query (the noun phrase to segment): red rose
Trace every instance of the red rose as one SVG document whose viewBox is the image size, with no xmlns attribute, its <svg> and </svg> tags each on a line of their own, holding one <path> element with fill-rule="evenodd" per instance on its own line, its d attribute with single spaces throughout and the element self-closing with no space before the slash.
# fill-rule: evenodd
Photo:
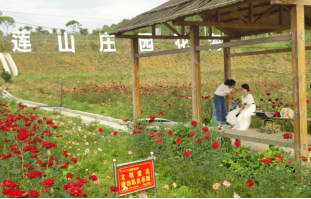
<svg viewBox="0 0 311 199">
<path fill-rule="evenodd" d="M 190 156 L 192 154 L 190 152 L 186 151 L 184 152 L 184 156 Z"/>
<path fill-rule="evenodd" d="M 30 192 L 30 196 L 33 198 L 37 198 L 41 195 L 40 194 L 38 191 L 30 189 L 29 192 Z"/>
<path fill-rule="evenodd" d="M 157 136 L 158 137 L 159 137 L 163 134 L 160 132 L 156 134 Z"/>
<path fill-rule="evenodd" d="M 163 115 L 163 112 L 159 111 L 161 112 L 158 112 L 158 115 Z"/>
<path fill-rule="evenodd" d="M 203 132 L 203 133 L 208 132 L 209 128 L 208 130 L 208 127 L 204 127 L 202 128 Z"/>
<path fill-rule="evenodd" d="M 159 137 L 156 141 L 157 144 L 161 144 L 162 143 L 162 139 L 160 138 Z"/>
<path fill-rule="evenodd" d="M 268 164 L 272 162 L 272 158 L 268 158 L 264 156 L 260 158 L 260 162 L 265 162 L 263 163 Z"/>
<path fill-rule="evenodd" d="M 77 159 L 78 158 L 74 157 L 70 159 L 75 163 L 77 162 Z"/>
<path fill-rule="evenodd" d="M 282 162 L 283 162 L 284 158 L 280 155 L 276 155 L 278 156 L 275 156 L 275 158 L 277 161 L 277 163 Z"/>
<path fill-rule="evenodd" d="M 191 124 L 192 126 L 196 126 L 198 124 L 197 121 L 192 121 Z"/>
<path fill-rule="evenodd" d="M 176 144 L 181 144 L 182 140 L 181 138 L 178 138 L 175 140 Z"/>
<path fill-rule="evenodd" d="M 151 132 L 150 135 L 150 137 L 154 137 L 156 134 L 153 132 Z"/>
<path fill-rule="evenodd" d="M 28 138 L 29 134 L 25 131 L 22 131 L 17 134 L 17 138 L 20 140 L 24 140 Z"/>
<path fill-rule="evenodd" d="M 311 147 L 310 148 L 309 146 L 308 151 L 311 151 Z"/>
<path fill-rule="evenodd" d="M 38 155 L 37 154 L 33 154 L 29 157 L 34 158 L 38 157 Z"/>
<path fill-rule="evenodd" d="M 115 191 L 113 192 L 118 191 L 118 187 L 114 186 L 110 186 L 111 191 Z"/>
<path fill-rule="evenodd" d="M 54 180 L 55 182 L 54 178 L 49 178 L 47 179 L 42 182 L 42 185 L 45 187 L 50 187 L 54 185 Z"/>
<path fill-rule="evenodd" d="M 192 131 L 190 133 L 189 131 L 189 136 L 192 136 L 196 134 L 194 133 L 196 132 Z"/>
<path fill-rule="evenodd" d="M 213 148 L 218 148 L 219 147 L 219 143 L 215 142 L 213 142 L 212 145 Z"/>
<path fill-rule="evenodd" d="M 52 120 L 48 120 L 47 119 L 46 124 L 52 124 L 54 122 Z"/>
<path fill-rule="evenodd" d="M 41 172 L 37 170 L 35 170 L 33 171 L 28 174 L 30 180 L 31 179 L 38 177 L 42 177 L 42 175 L 44 172 L 45 171 Z"/>
<path fill-rule="evenodd" d="M 285 133 L 282 135 L 284 138 L 285 139 L 290 139 L 288 138 L 292 139 L 293 135 L 290 133 Z"/>
<path fill-rule="evenodd" d="M 210 136 L 208 135 L 204 137 L 204 138 L 208 140 L 209 138 L 210 140 Z"/>
<path fill-rule="evenodd" d="M 135 130 L 134 129 L 133 134 L 137 134 L 137 131 Z"/>
<path fill-rule="evenodd" d="M 9 198 L 21 198 L 22 191 L 20 190 L 12 190 L 9 195 Z"/>
<path fill-rule="evenodd" d="M 101 128 L 99 128 L 99 132 L 103 132 L 103 129 Z"/>
<path fill-rule="evenodd" d="M 49 193 L 48 189 L 45 188 L 41 191 L 44 192 Z"/>
<path fill-rule="evenodd" d="M 9 142 L 11 140 L 7 138 L 3 140 L 6 142 Z"/>
<path fill-rule="evenodd" d="M 72 173 L 68 173 L 66 177 L 71 179 L 72 177 L 73 179 L 73 174 Z"/>
<path fill-rule="evenodd" d="M 87 196 L 86 192 L 85 194 L 84 192 L 82 195 L 83 198 L 86 198 Z"/>
<path fill-rule="evenodd" d="M 3 195 L 9 195 L 11 192 L 12 190 L 13 192 L 14 188 L 6 188 L 8 189 L 4 188 L 2 192 Z"/>
<path fill-rule="evenodd" d="M 246 180 L 246 185 L 250 187 L 254 185 L 254 182 L 252 180 L 248 180 L 247 182 Z"/>
<path fill-rule="evenodd" d="M 129 121 L 129 119 L 124 119 L 126 120 L 122 120 L 125 122 Z"/>
<path fill-rule="evenodd" d="M 301 159 L 306 162 L 309 160 L 304 156 L 301 156 Z"/>
<path fill-rule="evenodd" d="M 118 135 L 116 134 L 119 132 L 115 131 L 113 133 L 114 135 Z"/>
<path fill-rule="evenodd" d="M 241 145 L 240 141 L 236 141 L 235 140 L 234 145 L 238 147 L 241 146 Z"/>
<path fill-rule="evenodd" d="M 154 116 L 150 116 L 150 120 L 153 121 L 154 121 L 156 117 Z"/>
<path fill-rule="evenodd" d="M 221 127 L 219 127 L 218 130 L 221 130 Z"/>
<path fill-rule="evenodd" d="M 94 181 L 98 180 L 97 176 L 95 175 L 90 175 L 89 178 L 90 179 Z"/>
<path fill-rule="evenodd" d="M 82 195 L 82 188 L 74 186 L 72 186 L 68 188 L 68 192 L 71 193 L 69 194 L 75 197 Z"/>
<path fill-rule="evenodd" d="M 174 133 L 170 130 L 169 129 L 168 133 L 170 136 Z"/>
<path fill-rule="evenodd" d="M 201 143 L 201 139 L 198 139 L 196 143 L 196 144 L 200 144 Z"/>
</svg>

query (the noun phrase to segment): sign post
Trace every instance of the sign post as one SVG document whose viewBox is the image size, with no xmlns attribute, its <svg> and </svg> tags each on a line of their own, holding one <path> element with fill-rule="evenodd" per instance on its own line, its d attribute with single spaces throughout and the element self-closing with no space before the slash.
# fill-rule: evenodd
<svg viewBox="0 0 311 199">
<path fill-rule="evenodd" d="M 118 187 L 118 191 L 117 196 L 120 197 L 137 192 L 145 190 L 152 188 L 156 191 L 155 175 L 154 166 L 154 159 L 153 152 L 151 152 L 151 157 L 147 159 L 139 160 L 131 162 L 121 164 L 117 164 L 116 159 L 113 159 L 114 174 L 115 182 L 115 186 Z"/>
</svg>

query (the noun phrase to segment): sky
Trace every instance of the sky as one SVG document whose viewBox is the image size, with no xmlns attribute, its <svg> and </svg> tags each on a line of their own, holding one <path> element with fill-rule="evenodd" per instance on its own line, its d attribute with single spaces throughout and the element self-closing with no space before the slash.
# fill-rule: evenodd
<svg viewBox="0 0 311 199">
<path fill-rule="evenodd" d="M 82 26 L 82 28 L 87 28 L 90 34 L 95 28 L 101 28 L 105 25 L 110 25 L 114 23 L 116 24 L 125 18 L 130 19 L 140 14 L 158 6 L 169 0 L 99 0 L 57 0 L 0 0 L 0 11 L 2 12 L 2 16 L 8 16 L 13 17 L 16 23 L 16 27 L 9 29 L 9 32 L 16 30 L 20 27 L 24 27 L 26 25 L 34 27 L 40 26 L 52 33 L 52 28 L 57 28 L 59 33 L 60 28 L 70 31 L 65 24 L 71 20 L 77 20 Z M 0 30 L 4 31 L 2 26 Z"/>
</svg>

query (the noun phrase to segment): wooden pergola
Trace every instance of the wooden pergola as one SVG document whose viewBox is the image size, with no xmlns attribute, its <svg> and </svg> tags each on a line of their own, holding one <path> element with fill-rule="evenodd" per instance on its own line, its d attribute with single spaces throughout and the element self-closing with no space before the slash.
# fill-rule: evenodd
<svg viewBox="0 0 311 199">
<path fill-rule="evenodd" d="M 294 138 L 295 158 L 303 156 L 308 157 L 307 126 L 306 87 L 306 75 L 305 50 L 311 50 L 311 47 L 305 47 L 305 29 L 311 30 L 311 12 L 305 11 L 311 8 L 311 0 L 171 0 L 159 6 L 136 17 L 109 33 L 115 35 L 116 38 L 131 38 L 132 76 L 133 99 L 134 119 L 140 118 L 140 97 L 139 74 L 139 59 L 147 57 L 179 53 L 190 52 L 191 56 L 192 92 L 192 114 L 194 119 L 201 122 L 202 120 L 200 58 L 200 51 L 204 50 L 224 48 L 224 75 L 225 79 L 231 79 L 231 57 L 273 53 L 292 52 L 292 71 L 294 108 Z M 190 39 L 190 48 L 178 49 L 139 54 L 138 47 L 138 38 L 161 39 Z M 273 50 L 251 52 L 231 54 L 229 48 L 239 46 L 284 41 L 292 40 L 292 48 Z M 280 30 L 291 30 L 291 35 L 279 36 L 248 40 L 241 40 L 241 36 L 247 36 L 273 32 Z M 178 36 L 164 36 L 155 34 L 155 24 L 163 24 Z M 151 26 L 152 28 L 152 35 L 128 35 L 123 33 Z M 222 44 L 210 45 L 200 45 L 200 40 L 205 40 L 207 39 L 220 39 L 224 41 Z M 212 27 L 215 27 L 227 35 L 223 37 L 212 37 Z M 199 26 L 205 26 L 209 28 L 209 36 L 199 36 Z M 202 20 L 198 21 L 185 21 L 185 18 L 199 14 Z M 181 26 L 181 33 L 167 23 L 170 21 L 176 26 Z M 231 110 L 231 99 L 227 98 L 227 109 Z M 190 32 L 185 33 L 185 26 L 190 26 Z"/>
</svg>

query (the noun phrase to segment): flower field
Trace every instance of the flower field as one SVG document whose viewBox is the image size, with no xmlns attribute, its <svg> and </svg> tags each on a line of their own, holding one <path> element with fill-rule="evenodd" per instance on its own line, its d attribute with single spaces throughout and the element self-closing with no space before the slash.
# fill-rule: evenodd
<svg viewBox="0 0 311 199">
<path fill-rule="evenodd" d="M 140 87 L 141 101 L 141 117 L 146 118 L 152 115 L 180 122 L 190 122 L 192 118 L 192 94 L 191 83 L 169 82 L 163 84 L 152 84 L 154 85 L 145 84 Z M 125 85 L 120 82 L 114 82 L 110 85 L 101 85 L 84 82 L 81 84 L 63 91 L 65 100 L 65 106 L 70 108 L 74 103 L 81 102 L 85 108 L 89 104 L 100 104 L 103 108 L 103 114 L 106 114 L 108 110 L 112 111 L 112 115 L 121 118 L 126 118 L 133 119 L 132 106 L 132 89 L 130 85 Z M 236 88 L 245 83 L 250 84 L 251 93 L 254 97 L 257 110 L 280 112 L 283 107 L 291 108 L 293 106 L 292 91 L 291 92 L 292 84 L 275 79 L 269 82 L 237 82 Z M 214 92 L 222 82 L 216 83 L 202 83 L 202 104 L 203 122 L 208 124 L 212 116 L 212 109 Z M 293 131 L 291 124 L 287 121 L 282 121 L 282 131 Z M 259 119 L 252 119 L 252 123 L 251 127 L 259 128 L 261 124 Z M 234 99 L 241 108 L 241 94 L 237 94 Z M 308 109 L 311 109 L 311 98 L 307 97 Z M 307 114 L 311 117 L 311 112 Z"/>
<path fill-rule="evenodd" d="M 311 182 L 311 176 L 306 174 L 311 170 L 304 167 L 295 170 L 296 165 L 303 161 L 307 161 L 307 157 L 302 157 L 296 162 L 290 162 L 286 152 L 278 148 L 272 148 L 256 154 L 249 152 L 249 147 L 241 146 L 240 142 L 235 142 L 233 148 L 227 139 L 218 137 L 220 132 L 216 129 L 210 129 L 193 120 L 190 127 L 185 127 L 181 124 L 172 130 L 160 125 L 158 130 L 143 123 L 137 124 L 132 127 L 128 121 L 124 124 L 128 125 L 130 133 L 114 131 L 113 129 L 93 123 L 83 124 L 79 118 L 71 118 L 61 115 L 57 111 L 50 113 L 34 108 L 29 108 L 21 104 L 8 103 L 3 100 L 0 105 L 2 116 L 0 116 L 0 169 L 1 197 L 115 197 L 115 192 L 112 164 L 112 159 L 117 159 L 118 163 L 127 162 L 147 158 L 152 150 L 154 152 L 157 189 L 156 194 L 152 189 L 134 194 L 130 194 L 126 197 L 245 197 L 310 197 L 310 186 L 304 186 Z M 292 134 L 284 134 L 284 139 L 291 139 Z M 295 180 L 296 176 L 304 176 L 303 181 Z"/>
</svg>

